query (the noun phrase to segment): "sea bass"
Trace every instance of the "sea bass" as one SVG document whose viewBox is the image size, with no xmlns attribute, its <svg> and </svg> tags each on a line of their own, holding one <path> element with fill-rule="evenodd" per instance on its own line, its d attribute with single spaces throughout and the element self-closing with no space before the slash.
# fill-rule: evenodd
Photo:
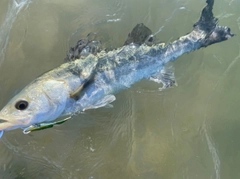
<svg viewBox="0 0 240 179">
<path fill-rule="evenodd" d="M 132 43 L 108 52 L 102 50 L 96 54 L 89 54 L 83 59 L 78 59 L 65 63 L 58 67 L 44 74 L 32 82 L 27 86 L 8 103 L 0 112 L 0 130 L 2 135 L 4 131 L 20 128 L 26 128 L 30 126 L 40 127 L 44 124 L 48 124 L 53 125 L 55 120 L 60 117 L 75 114 L 85 110 L 102 107 L 107 105 L 115 100 L 114 94 L 122 90 L 129 88 L 135 83 L 144 79 L 148 79 L 166 84 L 166 80 L 175 80 L 172 78 L 166 78 L 162 72 L 165 66 L 168 62 L 173 61 L 182 55 L 209 45 L 227 40 L 234 36 L 230 31 L 230 28 L 218 25 L 217 20 L 213 15 L 212 11 L 214 0 L 207 0 L 207 5 L 202 11 L 200 19 L 197 23 L 195 23 L 191 32 L 175 41 L 165 46 L 162 44 L 147 45 L 146 43 L 139 45 Z"/>
</svg>

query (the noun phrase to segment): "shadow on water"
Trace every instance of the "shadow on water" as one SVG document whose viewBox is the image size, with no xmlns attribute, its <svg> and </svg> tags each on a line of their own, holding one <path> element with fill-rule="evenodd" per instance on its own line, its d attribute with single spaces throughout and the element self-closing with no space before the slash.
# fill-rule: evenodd
<svg viewBox="0 0 240 179">
<path fill-rule="evenodd" d="M 73 178 L 106 179 L 111 178 L 122 179 L 128 178 L 169 179 L 240 178 L 240 171 L 235 167 L 240 165 L 239 152 L 240 143 L 238 138 L 240 134 L 239 111 L 239 90 L 240 86 L 239 75 L 239 54 L 240 48 L 238 35 L 229 41 L 206 48 L 183 56 L 173 63 L 178 86 L 164 91 L 158 91 L 159 85 L 148 81 L 142 81 L 131 88 L 118 94 L 113 108 L 102 108 L 88 111 L 75 117 L 62 125 L 46 130 L 24 135 L 21 130 L 7 131 L 0 142 L 0 176 L 5 179 L 48 178 Z M 70 46 L 74 45 L 78 39 L 85 37 L 89 32 L 95 32 L 105 47 L 117 47 L 123 44 L 128 34 L 136 24 L 142 22 L 150 28 L 160 41 L 169 42 L 189 32 L 199 16 L 201 8 L 205 5 L 203 1 L 175 0 L 154 0 L 146 1 L 142 0 L 137 3 L 133 0 L 107 0 L 99 1 L 73 0 L 69 1 L 61 0 L 26 0 L 10 1 L 2 0 L 0 4 L 0 96 L 0 107 L 4 106 L 11 97 L 32 80 L 44 72 L 61 64 Z M 239 0 L 215 1 L 214 12 L 219 19 L 220 24 L 229 26 L 235 34 L 239 34 L 240 22 Z"/>
</svg>

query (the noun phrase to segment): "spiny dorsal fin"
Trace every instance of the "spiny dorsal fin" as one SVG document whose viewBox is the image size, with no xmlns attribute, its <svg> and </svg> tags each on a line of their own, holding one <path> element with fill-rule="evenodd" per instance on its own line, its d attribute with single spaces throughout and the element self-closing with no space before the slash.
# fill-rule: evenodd
<svg viewBox="0 0 240 179">
<path fill-rule="evenodd" d="M 85 39 L 80 39 L 75 46 L 70 48 L 66 58 L 65 57 L 64 62 L 68 62 L 73 61 L 77 59 L 80 59 L 81 57 L 85 57 L 89 55 L 90 54 L 96 55 L 97 53 L 101 51 L 101 42 L 95 39 L 96 34 L 92 33 L 89 33 Z"/>
</svg>

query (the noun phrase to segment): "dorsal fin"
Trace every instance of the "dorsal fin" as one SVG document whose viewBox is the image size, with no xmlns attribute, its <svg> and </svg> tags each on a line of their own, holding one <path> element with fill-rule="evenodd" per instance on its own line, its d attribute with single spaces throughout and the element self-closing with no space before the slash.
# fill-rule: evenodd
<svg viewBox="0 0 240 179">
<path fill-rule="evenodd" d="M 101 51 L 101 43 L 99 40 L 95 40 L 96 38 L 94 33 L 89 33 L 85 39 L 80 39 L 75 46 L 70 48 L 66 58 L 65 57 L 64 62 L 68 62 L 73 61 L 77 59 L 80 59 L 82 56 L 86 56 L 90 54 L 96 55 L 97 53 Z M 124 45 L 128 45 L 132 43 L 134 43 L 140 45 L 144 44 L 144 43 L 148 45 L 152 45 L 154 41 L 154 36 L 152 35 L 152 31 L 142 23 L 139 24 L 138 23 L 128 35 L 128 37 L 124 44 Z M 109 51 L 109 49 L 106 49 L 106 51 Z"/>
<path fill-rule="evenodd" d="M 89 33 L 85 39 L 80 39 L 77 43 L 75 47 L 72 47 L 70 48 L 66 58 L 65 57 L 64 62 L 68 62 L 76 60 L 81 58 L 81 56 L 88 56 L 90 54 L 96 55 L 97 53 L 101 51 L 101 42 L 97 40 L 93 40 L 95 39 L 95 34 L 91 33 Z"/>
<path fill-rule="evenodd" d="M 132 43 L 134 43 L 140 45 L 145 44 L 143 43 L 149 44 L 153 43 L 154 39 L 153 38 L 152 31 L 142 23 L 139 24 L 138 23 L 128 35 L 128 37 L 124 44 L 124 45 L 128 45 Z"/>
</svg>

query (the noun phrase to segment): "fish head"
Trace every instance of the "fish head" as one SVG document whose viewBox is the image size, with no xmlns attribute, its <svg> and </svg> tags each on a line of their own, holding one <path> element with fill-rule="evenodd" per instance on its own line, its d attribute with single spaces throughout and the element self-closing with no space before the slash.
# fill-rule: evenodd
<svg viewBox="0 0 240 179">
<path fill-rule="evenodd" d="M 66 86 L 64 81 L 52 80 L 37 80 L 26 87 L 15 96 L 9 102 L 0 112 L 0 131 L 4 131 L 27 127 L 33 124 L 40 123 L 53 120 L 60 116 L 65 108 L 67 99 L 67 91 Z"/>
</svg>

